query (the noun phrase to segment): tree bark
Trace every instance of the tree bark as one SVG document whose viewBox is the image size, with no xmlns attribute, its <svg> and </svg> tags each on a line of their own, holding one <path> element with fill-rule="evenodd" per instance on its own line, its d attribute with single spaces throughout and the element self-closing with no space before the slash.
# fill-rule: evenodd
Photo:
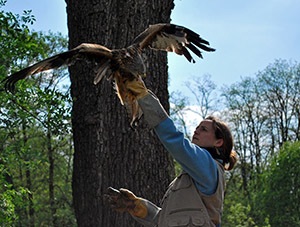
<svg viewBox="0 0 300 227">
<path fill-rule="evenodd" d="M 134 130 L 129 126 L 129 119 L 124 108 L 120 103 L 112 87 L 112 83 L 105 80 L 95 87 L 93 83 L 94 75 L 94 64 L 82 62 L 70 67 L 71 93 L 73 100 L 72 120 L 74 145 L 73 197 L 75 212 L 78 226 L 140 226 L 127 214 L 118 214 L 111 210 L 103 200 L 103 195 L 108 186 L 112 186 L 117 188 L 122 187 L 130 189 L 137 195 L 148 199 L 157 204 L 174 175 L 174 169 L 172 160 L 155 135 L 153 131 L 149 130 L 143 120 L 139 124 L 138 128 Z M 158 1 L 130 0 L 126 1 L 112 0 L 108 1 L 86 0 L 82 1 L 72 0 L 66 0 L 67 6 L 69 37 L 69 47 L 72 48 L 84 42 L 98 43 L 109 48 L 121 48 L 129 45 L 133 38 L 145 29 L 150 24 L 165 22 L 169 22 L 171 11 L 173 7 L 173 0 Z M 167 84 L 168 86 L 167 61 L 167 53 L 147 51 L 146 62 L 148 73 L 145 83 L 159 97 L 164 107 L 169 111 Z"/>
<path fill-rule="evenodd" d="M 51 213 L 51 225 L 53 226 L 57 226 L 56 207 L 55 201 L 54 182 L 54 167 L 55 169 L 54 163 L 55 165 L 54 151 L 52 147 L 50 127 L 48 123 L 47 136 L 47 148 L 49 167 L 49 178 L 48 182 L 49 194 L 49 201 Z"/>
<path fill-rule="evenodd" d="M 33 197 L 32 193 L 30 193 L 32 190 L 32 185 L 31 172 L 29 163 L 29 159 L 26 155 L 25 161 L 26 165 L 25 163 L 26 168 L 25 169 L 26 183 L 26 187 L 28 190 L 28 198 L 27 196 L 28 202 L 28 216 L 27 214 L 28 222 L 28 226 L 33 227 L 35 226 L 35 221 L 34 216 L 35 212 L 33 202 Z M 26 129 L 26 124 L 22 123 L 23 144 L 24 147 L 26 147 L 26 144 L 28 140 L 28 137 Z"/>
</svg>

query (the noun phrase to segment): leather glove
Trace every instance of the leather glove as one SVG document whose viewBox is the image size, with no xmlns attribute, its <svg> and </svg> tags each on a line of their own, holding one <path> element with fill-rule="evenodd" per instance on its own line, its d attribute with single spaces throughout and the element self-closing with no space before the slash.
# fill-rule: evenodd
<svg viewBox="0 0 300 227">
<path fill-rule="evenodd" d="M 107 192 L 104 196 L 106 201 L 110 204 L 111 208 L 118 212 L 127 212 L 134 216 L 138 218 L 144 218 L 148 215 L 148 210 L 143 198 L 137 197 L 130 191 L 122 188 L 118 190 L 111 187 L 107 188 Z"/>
<path fill-rule="evenodd" d="M 132 94 L 136 96 L 137 99 L 140 99 L 144 97 L 149 93 L 147 88 L 144 83 L 141 77 L 137 77 L 139 78 L 135 78 L 132 80 L 126 80 L 125 82 L 125 86 Z"/>
<path fill-rule="evenodd" d="M 168 115 L 160 103 L 158 98 L 151 91 L 147 89 L 141 77 L 137 77 L 139 78 L 135 78 L 132 80 L 128 80 L 124 81 L 124 84 L 127 90 L 133 94 L 136 98 L 144 114 L 145 119 L 148 124 L 150 128 L 154 128 L 156 126 L 162 121 L 168 117 Z"/>
</svg>

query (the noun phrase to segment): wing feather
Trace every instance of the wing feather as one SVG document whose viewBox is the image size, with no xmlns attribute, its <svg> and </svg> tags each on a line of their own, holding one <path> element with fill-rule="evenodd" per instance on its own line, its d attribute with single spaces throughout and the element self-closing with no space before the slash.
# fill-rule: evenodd
<svg viewBox="0 0 300 227">
<path fill-rule="evenodd" d="M 191 43 L 190 43 L 186 45 L 187 47 L 188 48 L 195 54 L 200 58 L 203 58 L 201 51 Z"/>
<path fill-rule="evenodd" d="M 140 49 L 144 49 L 144 48 L 149 46 L 153 41 L 156 37 L 166 25 L 167 24 L 153 24 L 155 25 L 150 25 L 146 30 L 141 33 L 134 39 L 132 43 L 134 44 L 138 44 L 139 45 Z"/>
<path fill-rule="evenodd" d="M 202 58 L 202 54 L 200 50 L 211 52 L 216 50 L 213 48 L 209 47 L 209 42 L 201 37 L 195 32 L 185 27 L 173 24 L 154 24 L 156 25 L 151 25 L 134 39 L 133 45 L 139 45 L 140 49 L 143 49 L 149 47 L 158 50 L 173 52 L 180 55 L 184 55 L 187 59 L 189 61 L 194 63 L 195 61 L 189 52 L 189 50 L 195 54 L 200 58 Z"/>
<path fill-rule="evenodd" d="M 70 65 L 81 59 L 91 59 L 91 58 L 100 60 L 104 58 L 112 58 L 111 50 L 103 46 L 97 44 L 93 44 L 83 43 L 75 48 L 65 52 L 56 55 L 36 63 L 30 66 L 12 74 L 8 77 L 3 80 L 5 89 L 12 92 L 15 88 L 15 84 L 19 81 L 37 73 L 49 70 L 50 69 L 55 69 L 60 67 L 64 65 Z"/>
<path fill-rule="evenodd" d="M 189 62 L 193 62 L 194 63 L 195 62 L 190 53 L 186 48 L 182 48 L 182 53 L 186 58 Z"/>
</svg>

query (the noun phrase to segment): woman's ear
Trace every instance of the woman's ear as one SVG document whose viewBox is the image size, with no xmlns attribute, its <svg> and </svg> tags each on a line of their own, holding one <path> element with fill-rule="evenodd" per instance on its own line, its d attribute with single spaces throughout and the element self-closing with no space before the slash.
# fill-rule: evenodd
<svg viewBox="0 0 300 227">
<path fill-rule="evenodd" d="M 224 141 L 223 139 L 217 139 L 215 142 L 214 146 L 217 147 L 221 147 L 223 145 Z"/>
</svg>

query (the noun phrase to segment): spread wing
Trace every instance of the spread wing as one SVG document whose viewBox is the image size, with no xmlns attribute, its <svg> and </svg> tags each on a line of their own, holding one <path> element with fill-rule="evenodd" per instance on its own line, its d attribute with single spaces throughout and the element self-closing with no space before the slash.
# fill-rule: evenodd
<svg viewBox="0 0 300 227">
<path fill-rule="evenodd" d="M 150 27 L 140 34 L 134 39 L 133 44 L 138 44 L 141 49 L 149 47 L 154 49 L 177 53 L 176 54 L 180 55 L 184 55 L 189 62 L 195 63 L 195 61 L 188 50 L 188 49 L 198 56 L 198 57 L 202 58 L 201 50 L 210 52 L 216 50 L 210 47 L 209 46 L 209 42 L 200 37 L 200 35 L 189 29 L 185 27 L 172 24 L 156 24 L 148 26 Z"/>
<path fill-rule="evenodd" d="M 64 65 L 70 65 L 81 59 L 98 59 L 96 60 L 102 63 L 105 62 L 105 59 L 111 59 L 112 57 L 111 50 L 103 46 L 96 44 L 83 43 L 73 49 L 56 55 L 41 61 L 35 64 L 14 73 L 8 77 L 4 79 L 4 86 L 7 91 L 14 91 L 15 85 L 18 81 L 26 78 L 37 73 L 45 71 L 51 69 L 55 69 L 60 67 Z M 107 64 L 104 65 L 107 66 Z"/>
</svg>

